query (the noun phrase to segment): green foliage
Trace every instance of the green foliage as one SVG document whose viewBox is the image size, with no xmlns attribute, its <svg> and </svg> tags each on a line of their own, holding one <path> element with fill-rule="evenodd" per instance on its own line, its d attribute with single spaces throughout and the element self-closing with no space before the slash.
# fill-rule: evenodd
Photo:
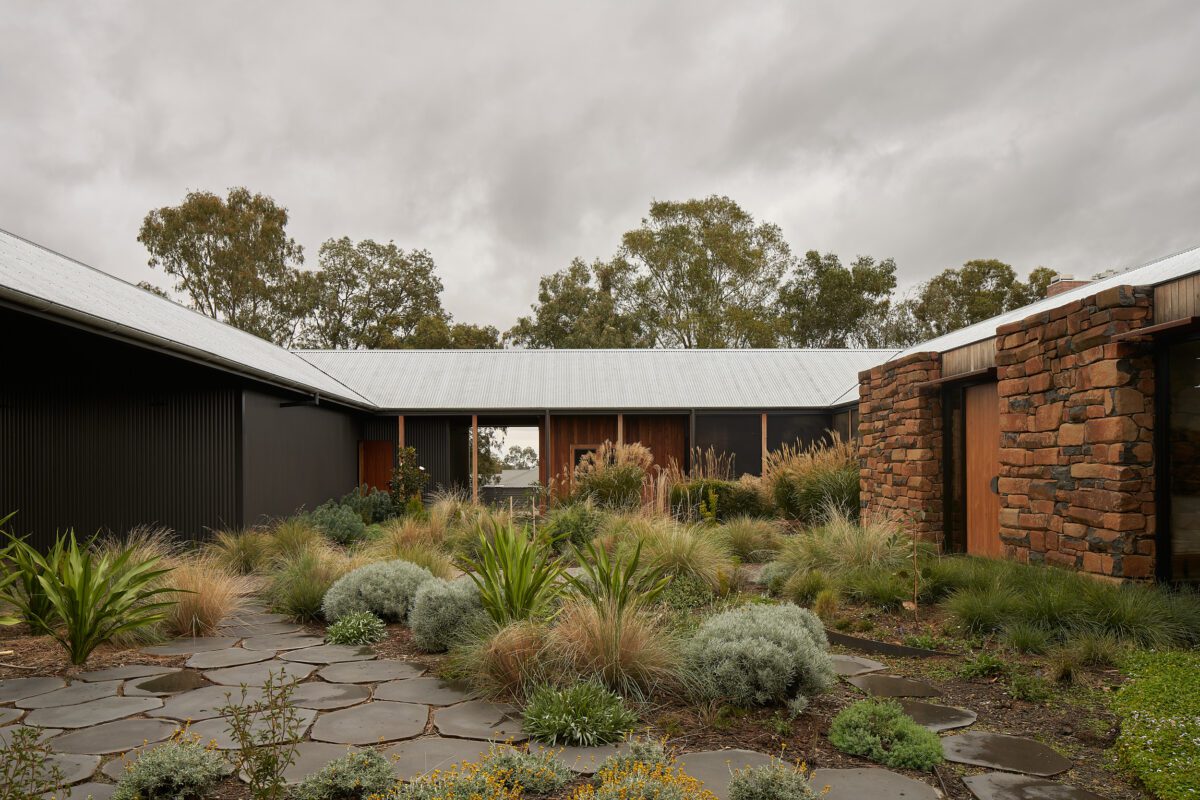
<svg viewBox="0 0 1200 800">
<path fill-rule="evenodd" d="M 174 800 L 178 798 L 203 798 L 224 775 L 226 763 L 222 753 L 200 743 L 199 737 L 186 738 L 186 733 L 164 744 L 147 748 L 127 765 L 113 796 L 113 800 Z"/>
<path fill-rule="evenodd" d="M 728 800 L 816 800 L 821 796 L 810 782 L 811 774 L 805 767 L 782 763 L 774 763 L 767 765 L 737 770 L 732 773 L 728 790 Z"/>
<path fill-rule="evenodd" d="M 352 613 L 341 616 L 326 629 L 326 641 L 331 644 L 350 645 L 371 645 L 383 640 L 387 636 L 385 622 L 372 613 L 366 611 Z"/>
<path fill-rule="evenodd" d="M 426 582 L 435 579 L 429 571 L 412 563 L 398 560 L 369 564 L 352 571 L 338 579 L 325 594 L 322 604 L 322 614 L 326 620 L 335 621 L 346 615 L 357 612 L 371 612 L 385 621 L 406 623 L 417 590 Z"/>
<path fill-rule="evenodd" d="M 542 527 L 543 532 L 554 541 L 580 548 L 584 548 L 598 535 L 609 518 L 609 514 L 597 508 L 594 503 L 586 501 L 565 504 L 555 507 L 547 514 L 545 522 Z"/>
<path fill-rule="evenodd" d="M 826 348 L 873 347 L 880 345 L 878 330 L 886 316 L 896 282 L 894 261 L 890 258 L 878 261 L 870 256 L 859 256 L 849 267 L 843 265 L 835 253 L 821 254 L 813 249 L 797 262 L 792 279 L 780 288 L 779 309 L 781 337 L 785 346 Z"/>
<path fill-rule="evenodd" d="M 686 659 L 701 696 L 745 706 L 779 703 L 797 695 L 807 696 L 828 689 L 835 679 L 822 623 L 810 612 L 789 604 L 775 606 L 751 605 L 718 614 L 703 622 L 686 649 Z"/>
<path fill-rule="evenodd" d="M 624 742 L 624 747 L 621 751 L 610 756 L 601 764 L 597 772 L 605 771 L 616 772 L 627 770 L 637 763 L 650 767 L 666 767 L 671 765 L 674 760 L 670 752 L 666 749 L 663 740 L 638 737 L 630 737 Z"/>
<path fill-rule="evenodd" d="M 389 485 L 393 504 L 396 509 L 406 509 L 413 497 L 419 498 L 429 478 L 427 472 L 420 466 L 415 447 L 401 447 L 397 451 L 395 468 Z"/>
<path fill-rule="evenodd" d="M 267 593 L 272 609 L 299 621 L 313 621 L 321 618 L 323 600 L 328 591 L 341 576 L 342 568 L 327 552 L 320 548 L 310 548 L 278 564 L 276 571 L 272 574 Z"/>
<path fill-rule="evenodd" d="M 550 750 L 531 751 L 528 747 L 510 747 L 494 745 L 485 760 L 485 767 L 509 788 L 532 795 L 547 795 L 560 789 L 576 777 L 575 773 L 565 764 L 557 758 L 557 754 Z"/>
<path fill-rule="evenodd" d="M 51 761 L 53 749 L 41 740 L 41 731 L 31 726 L 13 726 L 8 743 L 0 743 L 0 800 L 41 800 L 64 783 L 64 776 L 60 768 Z"/>
<path fill-rule="evenodd" d="M 643 485 L 649 470 L 653 464 L 653 458 L 649 450 L 640 444 L 614 444 L 605 441 L 596 451 L 584 455 L 575 467 L 573 498 L 577 501 L 589 501 L 602 508 L 617 509 L 635 509 L 641 504 Z"/>
<path fill-rule="evenodd" d="M 343 506 L 348 507 L 358 514 L 364 524 L 369 526 L 383 522 L 395 516 L 397 511 L 389 493 L 364 484 L 342 497 L 339 502 Z"/>
<path fill-rule="evenodd" d="M 366 525 L 360 515 L 353 508 L 330 501 L 316 508 L 310 516 L 313 525 L 330 540 L 341 545 L 349 545 L 362 540 L 366 535 Z"/>
<path fill-rule="evenodd" d="M 543 615 L 548 612 L 551 604 L 563 591 L 562 566 L 551 548 L 533 538 L 528 530 L 507 523 L 497 527 L 490 538 L 483 532 L 479 531 L 479 555 L 477 559 L 464 559 L 468 576 L 479 589 L 482 604 L 489 616 L 499 625 Z"/>
<path fill-rule="evenodd" d="M 914 543 L 912 537 L 895 521 L 883 518 L 858 521 L 835 509 L 830 509 L 819 526 L 786 538 L 777 558 L 778 562 L 791 566 L 795 570 L 817 570 L 833 578 L 855 572 L 861 574 L 890 574 L 911 569 Z M 918 554 L 928 552 L 928 546 L 918 543 Z M 911 599 L 911 580 L 908 585 L 908 595 Z"/>
<path fill-rule="evenodd" d="M 1066 642 L 1065 647 L 1071 650 L 1080 663 L 1085 665 L 1103 668 L 1114 667 L 1123 657 L 1129 646 L 1122 641 L 1108 633 L 1098 633 L 1090 631 L 1085 631 L 1074 635 Z"/>
<path fill-rule="evenodd" d="M 973 588 L 956 591 L 944 605 L 951 615 L 955 618 L 971 633 L 991 633 L 1001 629 L 1005 625 L 1015 621 L 1014 615 L 1019 599 L 1015 591 L 1002 586 L 982 589 Z"/>
<path fill-rule="evenodd" d="M 987 652 L 979 652 L 969 659 L 964 660 L 957 669 L 957 674 L 964 679 L 981 679 L 997 677 L 1008 674 L 1011 668 L 1007 662 Z"/>
<path fill-rule="evenodd" d="M 248 531 L 216 531 L 213 539 L 205 548 L 216 560 L 224 568 L 237 575 L 249 575 L 260 571 L 267 565 L 271 544 L 269 535 L 261 531 L 250 530 Z"/>
<path fill-rule="evenodd" d="M 368 749 L 356 752 L 351 752 L 327 764 L 317 772 L 306 777 L 291 793 L 291 800 L 358 800 L 386 792 L 396 781 L 390 760 L 377 751 Z"/>
<path fill-rule="evenodd" d="M 831 724 L 828 735 L 831 743 L 844 752 L 863 757 L 892 768 L 930 771 L 943 760 L 941 742 L 937 735 L 921 726 L 905 714 L 898 703 L 892 700 L 865 700 L 853 704 L 838 714 Z"/>
<path fill-rule="evenodd" d="M 715 596 L 713 590 L 707 582 L 693 575 L 687 574 L 669 579 L 664 589 L 659 595 L 658 601 L 675 610 L 683 610 L 699 608 L 712 602 Z"/>
<path fill-rule="evenodd" d="M 459 638 L 464 631 L 471 626 L 484 614 L 478 588 L 470 579 L 463 578 L 455 581 L 437 580 L 424 582 L 417 591 L 409 615 L 409 624 L 412 630 L 415 644 L 424 652 L 434 653 L 447 651 Z"/>
<path fill-rule="evenodd" d="M 725 540 L 734 556 L 744 563 L 762 563 L 770 560 L 778 552 L 782 535 L 780 525 L 774 521 L 745 516 L 738 516 L 730 519 L 714 532 Z"/>
<path fill-rule="evenodd" d="M 765 565 L 760 574 L 760 580 L 771 596 L 780 596 L 786 583 L 797 571 L 795 565 L 779 560 L 775 560 Z"/>
<path fill-rule="evenodd" d="M 1028 654 L 1042 654 L 1049 648 L 1051 638 L 1049 632 L 1041 626 L 1022 621 L 1017 621 L 1005 625 L 1003 631 L 1004 641 L 1017 652 Z"/>
<path fill-rule="evenodd" d="M 594 746 L 618 741 L 637 723 L 637 715 L 627 708 L 620 697 L 600 684 L 588 680 L 563 689 L 543 685 L 534 690 L 524 711 L 523 729 L 535 740 L 554 745 L 579 746 Z"/>
<path fill-rule="evenodd" d="M 295 762 L 297 744 L 303 732 L 303 725 L 291 700 L 297 682 L 282 669 L 277 673 L 270 673 L 263 685 L 262 699 L 248 701 L 246 685 L 242 685 L 240 700 L 231 700 L 218 711 L 226 719 L 229 732 L 237 747 L 233 752 L 235 774 L 241 774 L 249 785 L 254 800 L 283 800 L 287 793 L 284 771 Z"/>
<path fill-rule="evenodd" d="M 29 548 L 27 554 L 50 609 L 50 619 L 45 620 L 51 636 L 64 647 L 72 664 L 81 666 L 97 646 L 123 633 L 153 625 L 165 619 L 167 610 L 174 603 L 155 600 L 162 595 L 176 590 L 162 587 L 162 578 L 170 569 L 154 569 L 160 559 L 154 557 L 138 562 L 133 561 L 134 550 L 98 554 L 79 544 L 74 533 L 69 532 L 49 558 L 57 560 L 56 564 Z"/>
<path fill-rule="evenodd" d="M 412 518 L 421 518 L 425 516 L 425 510 L 422 498 L 418 495 L 412 495 L 405 504 L 402 512 L 404 516 Z"/>
<path fill-rule="evenodd" d="M 40 576 L 58 574 L 62 560 L 65 537 L 58 537 L 46 554 L 42 555 L 24 539 L 13 536 L 6 531 L 1 531 L 10 542 L 0 553 L 0 563 L 5 565 L 7 574 L 0 580 L 0 600 L 9 604 L 20 614 L 20 620 L 26 623 L 33 635 L 49 635 L 54 621 L 54 608 L 40 581 Z M 7 522 L 14 514 L 9 514 L 0 520 L 0 524 Z M 5 624 L 15 624 L 18 620 L 10 617 Z"/>
<path fill-rule="evenodd" d="M 1050 699 L 1052 695 L 1051 685 L 1044 679 L 1035 675 L 1031 675 L 1024 673 L 1014 673 L 1008 677 L 1006 687 L 1009 694 L 1015 699 L 1038 704 L 1044 703 Z"/>
<path fill-rule="evenodd" d="M 567 574 L 566 579 L 577 593 L 597 606 L 609 607 L 620 613 L 626 608 L 654 602 L 670 582 L 661 564 L 643 568 L 641 564 L 642 542 L 638 541 L 632 551 L 619 551 L 615 557 L 610 557 L 606 550 L 591 543 L 583 550 L 576 549 L 575 555 L 583 573 L 580 577 Z"/>
<path fill-rule="evenodd" d="M 848 572 L 839 578 L 841 592 L 856 601 L 882 609 L 898 609 L 904 601 L 913 599 L 913 582 L 910 570 L 893 571 L 886 568 L 876 568 L 865 567 Z"/>
<path fill-rule="evenodd" d="M 829 581 L 822 572 L 806 570 L 805 571 L 795 572 L 783 585 L 778 593 L 781 598 L 802 606 L 809 606 L 820 593 L 830 587 Z"/>
<path fill-rule="evenodd" d="M 785 475 L 775 481 L 773 494 L 776 505 L 785 516 L 809 524 L 817 523 L 830 508 L 837 509 L 852 519 L 857 517 L 859 505 L 859 469 L 857 465 L 848 465 L 830 469 L 820 468 L 811 470 L 799 481 Z"/>
<path fill-rule="evenodd" d="M 686 774 L 671 761 L 667 764 L 647 764 L 639 762 L 626 762 L 617 768 L 602 767 L 594 776 L 594 787 L 582 787 L 574 796 L 575 800 L 715 800 L 715 795 L 705 789 L 700 781 Z"/>
<path fill-rule="evenodd" d="M 772 510 L 753 487 L 742 482 L 704 478 L 676 484 L 670 488 L 669 500 L 672 511 L 683 517 L 699 517 L 721 522 L 742 518 L 754 518 L 770 516 Z M 702 503 L 705 509 L 702 514 L 701 507 Z"/>
<path fill-rule="evenodd" d="M 1195 678 L 1200 672 L 1200 652 L 1145 652 L 1130 655 L 1122 665 L 1129 679 L 1115 695 L 1113 706 L 1121 720 L 1120 731 L 1115 747 L 1119 764 L 1141 782 L 1152 795 L 1163 800 L 1193 800 L 1197 796 L 1196 765 L 1200 763 L 1200 682 Z"/>
</svg>

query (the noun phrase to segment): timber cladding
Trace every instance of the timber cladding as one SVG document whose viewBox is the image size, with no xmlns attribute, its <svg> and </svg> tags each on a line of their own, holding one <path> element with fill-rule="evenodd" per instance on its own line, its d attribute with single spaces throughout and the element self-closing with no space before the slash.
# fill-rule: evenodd
<svg viewBox="0 0 1200 800">
<path fill-rule="evenodd" d="M 574 466 L 574 447 L 593 447 L 607 441 L 617 441 L 617 414 L 605 414 L 603 415 L 551 415 L 549 422 L 549 443 L 547 463 L 550 473 L 547 478 L 552 481 L 570 473 Z"/>
</svg>

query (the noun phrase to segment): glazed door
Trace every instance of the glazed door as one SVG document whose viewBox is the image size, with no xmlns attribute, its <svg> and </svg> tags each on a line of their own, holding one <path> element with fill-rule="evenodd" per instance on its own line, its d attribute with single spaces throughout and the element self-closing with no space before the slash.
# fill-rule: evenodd
<svg viewBox="0 0 1200 800">
<path fill-rule="evenodd" d="M 1002 548 L 999 533 L 999 496 L 997 488 L 1000 444 L 998 392 L 995 382 L 966 387 L 964 400 L 966 468 L 965 484 L 967 547 L 968 554 L 997 558 L 1002 556 Z"/>
</svg>

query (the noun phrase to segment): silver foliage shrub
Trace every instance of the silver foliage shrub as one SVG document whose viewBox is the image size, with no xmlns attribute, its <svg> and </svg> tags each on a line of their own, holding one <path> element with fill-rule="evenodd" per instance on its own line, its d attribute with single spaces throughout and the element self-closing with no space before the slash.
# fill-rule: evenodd
<svg viewBox="0 0 1200 800">
<path fill-rule="evenodd" d="M 712 616 L 701 625 L 686 648 L 686 660 L 701 696 L 747 706 L 780 703 L 799 697 L 807 697 L 828 689 L 836 679 L 828 652 L 828 642 L 819 619 L 809 611 L 791 604 L 746 606 Z"/>
<path fill-rule="evenodd" d="M 423 651 L 433 653 L 447 651 L 463 629 L 484 615 L 478 588 L 471 579 L 461 578 L 454 581 L 436 579 L 422 584 L 415 595 L 409 617 L 409 624 L 412 630 L 415 644 Z"/>
<path fill-rule="evenodd" d="M 332 622 L 348 614 L 359 612 L 370 612 L 387 621 L 403 623 L 407 620 L 414 596 L 422 584 L 435 579 L 427 569 L 405 561 L 398 560 L 370 564 L 355 570 L 338 579 L 329 589 L 322 602 L 322 613 L 326 620 Z"/>
</svg>

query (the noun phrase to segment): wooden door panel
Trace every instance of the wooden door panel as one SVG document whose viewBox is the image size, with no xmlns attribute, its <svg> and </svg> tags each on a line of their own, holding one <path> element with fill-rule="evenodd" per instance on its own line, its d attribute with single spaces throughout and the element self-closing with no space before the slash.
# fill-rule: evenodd
<svg viewBox="0 0 1200 800">
<path fill-rule="evenodd" d="M 967 544 L 967 553 L 996 558 L 1002 557 L 1002 545 L 999 534 L 999 496 L 995 488 L 998 476 L 1000 443 L 998 394 L 996 383 L 969 386 L 965 391 L 964 413 L 965 421 L 966 478 L 965 485 Z"/>
<path fill-rule="evenodd" d="M 360 483 L 384 491 L 388 491 L 393 469 L 393 445 L 390 441 L 382 440 L 361 440 L 360 445 Z"/>
</svg>

